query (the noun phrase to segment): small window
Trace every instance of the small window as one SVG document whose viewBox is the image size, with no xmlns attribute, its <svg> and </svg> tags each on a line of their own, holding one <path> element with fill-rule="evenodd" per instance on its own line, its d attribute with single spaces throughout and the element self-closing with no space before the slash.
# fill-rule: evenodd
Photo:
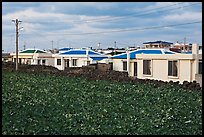
<svg viewBox="0 0 204 137">
<path fill-rule="evenodd" d="M 44 58 L 42 61 L 42 65 L 45 65 L 46 61 Z"/>
<path fill-rule="evenodd" d="M 38 63 L 36 64 L 40 65 L 40 61 L 42 60 L 38 60 Z"/>
<path fill-rule="evenodd" d="M 127 62 L 125 61 L 123 61 L 123 70 L 126 71 L 127 71 Z"/>
<path fill-rule="evenodd" d="M 151 60 L 143 60 L 143 74 L 147 75 L 151 75 Z"/>
<path fill-rule="evenodd" d="M 73 59 L 72 62 L 72 66 L 77 66 L 77 59 Z"/>
<path fill-rule="evenodd" d="M 178 61 L 168 61 L 168 76 L 176 76 L 177 78 L 178 74 Z"/>
<path fill-rule="evenodd" d="M 202 74 L 202 61 L 199 61 L 199 74 Z"/>
<path fill-rule="evenodd" d="M 110 64 L 110 70 L 113 70 L 113 63 L 112 62 L 108 63 Z"/>
<path fill-rule="evenodd" d="M 90 65 L 90 61 L 87 61 L 87 65 Z"/>
<path fill-rule="evenodd" d="M 57 65 L 61 65 L 61 59 L 57 59 Z"/>
</svg>

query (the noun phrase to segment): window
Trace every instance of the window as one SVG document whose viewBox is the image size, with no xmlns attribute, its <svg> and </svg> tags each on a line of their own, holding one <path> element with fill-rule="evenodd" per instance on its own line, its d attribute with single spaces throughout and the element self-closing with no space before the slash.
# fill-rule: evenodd
<svg viewBox="0 0 204 137">
<path fill-rule="evenodd" d="M 199 61 L 199 68 L 198 73 L 201 74 L 202 74 L 202 61 Z"/>
<path fill-rule="evenodd" d="M 178 71 L 177 73 L 178 69 L 178 61 L 168 61 L 168 76 L 176 76 L 177 78 L 178 75 Z"/>
<path fill-rule="evenodd" d="M 22 59 L 20 57 L 19 59 L 19 64 L 23 63 L 22 62 Z"/>
<path fill-rule="evenodd" d="M 87 61 L 87 65 L 90 65 L 90 61 Z"/>
<path fill-rule="evenodd" d="M 147 75 L 151 75 L 151 60 L 143 60 L 143 74 Z"/>
<path fill-rule="evenodd" d="M 46 61 L 44 58 L 42 61 L 42 65 L 45 65 Z"/>
<path fill-rule="evenodd" d="M 67 59 L 65 60 L 66 64 L 65 67 L 69 67 L 69 59 Z"/>
<path fill-rule="evenodd" d="M 127 62 L 125 61 L 123 61 L 123 70 L 126 71 L 127 71 Z"/>
<path fill-rule="evenodd" d="M 61 59 L 57 59 L 57 65 L 61 65 Z"/>
<path fill-rule="evenodd" d="M 112 62 L 108 63 L 110 64 L 110 70 L 113 70 L 113 63 Z"/>
<path fill-rule="evenodd" d="M 73 59 L 72 62 L 72 66 L 77 66 L 77 59 Z"/>
<path fill-rule="evenodd" d="M 137 76 L 137 62 L 134 62 L 134 76 Z"/>
<path fill-rule="evenodd" d="M 40 61 L 39 59 L 37 64 L 40 65 Z"/>
</svg>

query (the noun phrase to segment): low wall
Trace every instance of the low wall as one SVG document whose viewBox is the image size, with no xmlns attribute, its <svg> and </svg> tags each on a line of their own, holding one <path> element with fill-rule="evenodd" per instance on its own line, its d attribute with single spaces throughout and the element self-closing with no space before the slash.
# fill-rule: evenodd
<svg viewBox="0 0 204 137">
<path fill-rule="evenodd" d="M 196 74 L 195 77 L 195 81 L 196 79 L 197 83 L 199 83 L 202 88 L 202 74 Z"/>
</svg>

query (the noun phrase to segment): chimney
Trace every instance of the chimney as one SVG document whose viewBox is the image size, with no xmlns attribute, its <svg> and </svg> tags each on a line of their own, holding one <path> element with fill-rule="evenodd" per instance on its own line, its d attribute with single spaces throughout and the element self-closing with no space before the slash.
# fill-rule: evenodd
<svg viewBox="0 0 204 137">
<path fill-rule="evenodd" d="M 192 47 L 192 54 L 196 55 L 195 56 L 195 71 L 197 75 L 198 73 L 198 69 L 199 69 L 198 65 L 199 61 L 198 54 L 199 48 L 198 44 L 193 44 Z"/>
<path fill-rule="evenodd" d="M 127 70 L 129 76 L 130 68 L 130 55 L 129 50 L 126 51 L 127 55 Z"/>
<path fill-rule="evenodd" d="M 198 54 L 199 48 L 198 44 L 193 44 L 192 47 L 192 54 Z"/>
<path fill-rule="evenodd" d="M 87 46 L 86 51 L 86 56 L 88 56 L 88 54 L 89 48 Z"/>
<path fill-rule="evenodd" d="M 88 65 L 89 55 L 89 48 L 87 46 L 86 51 L 86 65 Z"/>
</svg>

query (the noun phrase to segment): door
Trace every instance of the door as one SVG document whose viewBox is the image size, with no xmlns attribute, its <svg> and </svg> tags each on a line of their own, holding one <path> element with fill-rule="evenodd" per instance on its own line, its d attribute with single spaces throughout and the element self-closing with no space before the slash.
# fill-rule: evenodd
<svg viewBox="0 0 204 137">
<path fill-rule="evenodd" d="M 137 76 L 137 62 L 134 62 L 134 76 Z"/>
<path fill-rule="evenodd" d="M 22 64 L 22 60 L 23 59 L 19 58 L 19 64 Z"/>
<path fill-rule="evenodd" d="M 69 59 L 67 59 L 66 62 L 66 67 L 69 67 Z"/>
</svg>

